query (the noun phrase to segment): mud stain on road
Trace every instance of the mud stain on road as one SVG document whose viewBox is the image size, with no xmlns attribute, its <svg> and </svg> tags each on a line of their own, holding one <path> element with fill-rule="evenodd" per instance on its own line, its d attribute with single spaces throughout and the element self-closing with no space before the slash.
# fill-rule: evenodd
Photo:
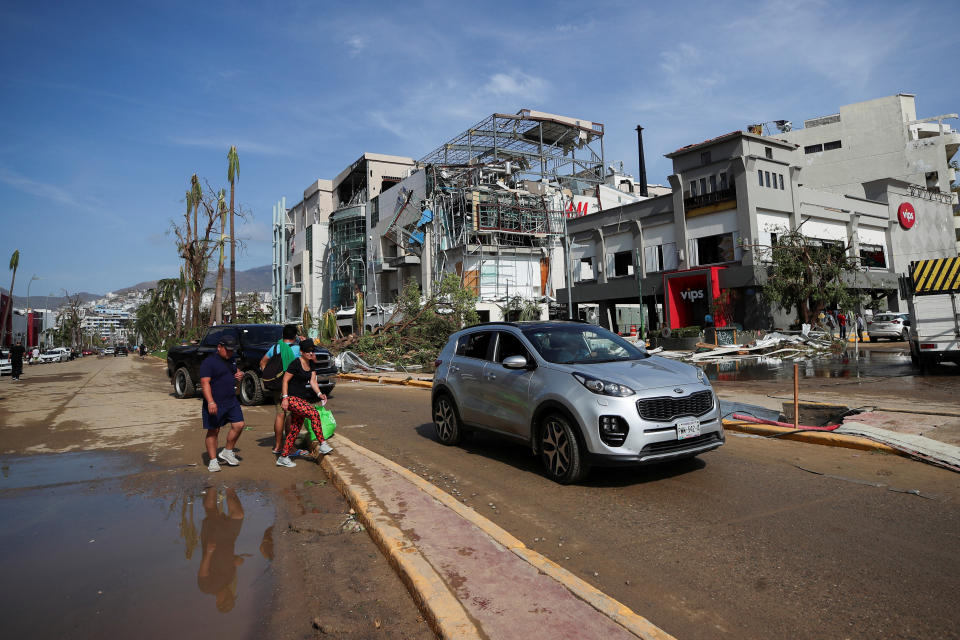
<svg viewBox="0 0 960 640">
<path fill-rule="evenodd" d="M 269 599 L 274 580 L 271 566 L 275 510 L 269 495 L 256 489 L 205 487 L 206 479 L 191 475 L 165 476 L 148 488 L 123 478 L 144 472 L 143 466 L 124 454 L 78 453 L 53 456 L 0 457 L 0 516 L 5 525 L 0 531 L 0 562 L 8 579 L 0 583 L 4 637 L 34 637 L 40 620 L 46 637 L 145 637 L 206 637 L 213 628 L 218 637 L 244 638 L 262 633 L 263 603 Z"/>
</svg>

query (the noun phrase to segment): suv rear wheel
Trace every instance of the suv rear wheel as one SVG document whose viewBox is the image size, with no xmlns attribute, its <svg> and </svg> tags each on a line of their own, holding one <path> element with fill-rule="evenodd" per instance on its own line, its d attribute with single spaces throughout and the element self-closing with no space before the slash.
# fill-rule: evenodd
<svg viewBox="0 0 960 640">
<path fill-rule="evenodd" d="M 258 375 L 252 371 L 245 371 L 240 383 L 240 398 L 243 405 L 250 406 L 258 405 L 263 402 L 264 392 L 262 384 Z"/>
<path fill-rule="evenodd" d="M 441 394 L 436 397 L 433 404 L 434 421 L 438 440 L 443 444 L 450 446 L 459 444 L 462 438 L 462 430 L 458 414 L 452 399 L 447 394 Z"/>
<path fill-rule="evenodd" d="M 176 397 L 183 399 L 190 398 L 194 395 L 195 388 L 190 374 L 186 367 L 179 367 L 174 374 L 174 389 Z"/>
<path fill-rule="evenodd" d="M 561 484 L 569 484 L 577 481 L 582 478 L 586 470 L 582 457 L 581 448 L 568 419 L 560 413 L 550 413 L 544 419 L 539 434 L 539 446 L 540 456 L 548 476 L 553 480 Z"/>
</svg>

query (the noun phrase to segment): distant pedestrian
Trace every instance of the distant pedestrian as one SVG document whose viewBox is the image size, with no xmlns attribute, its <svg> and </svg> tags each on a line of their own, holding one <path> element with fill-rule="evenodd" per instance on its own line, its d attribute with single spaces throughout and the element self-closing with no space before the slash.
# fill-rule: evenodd
<svg viewBox="0 0 960 640">
<path fill-rule="evenodd" d="M 139 347 L 139 353 L 141 360 L 145 357 L 147 350 L 145 343 L 141 343 Z"/>
<path fill-rule="evenodd" d="M 715 326 L 714 320 L 712 315 L 708 313 L 708 314 L 705 315 L 704 320 L 704 324 L 705 328 L 711 328 Z"/>
<path fill-rule="evenodd" d="M 836 327 L 836 323 L 832 311 L 828 311 L 825 315 L 825 324 L 827 331 L 829 331 L 831 339 L 832 340 L 834 336 Z"/>
<path fill-rule="evenodd" d="M 317 437 L 318 448 L 310 453 L 327 454 L 333 450 L 324 438 L 320 426 L 321 422 L 319 414 L 312 404 L 318 400 L 325 401 L 327 396 L 319 390 L 315 371 L 313 367 L 315 360 L 315 347 L 312 340 L 306 338 L 300 342 L 300 357 L 292 361 L 288 367 L 283 379 L 282 396 L 282 408 L 291 414 L 290 424 L 280 457 L 276 461 L 277 466 L 290 467 L 296 466 L 289 457 L 294 450 L 294 444 L 306 418 L 310 419 Z"/>
<path fill-rule="evenodd" d="M 244 428 L 244 420 L 241 408 L 236 396 L 235 381 L 239 381 L 243 375 L 237 368 L 233 354 L 236 347 L 234 336 L 226 335 L 219 342 L 216 353 L 210 354 L 201 364 L 199 371 L 200 384 L 204 400 L 202 408 L 202 425 L 206 430 L 205 443 L 209 458 L 208 471 L 213 472 L 221 471 L 218 459 L 232 466 L 239 464 L 234 452 L 234 448 Z M 226 424 L 231 424 L 224 449 L 217 455 L 219 429 Z"/>
<path fill-rule="evenodd" d="M 12 381 L 19 381 L 22 374 L 25 350 L 19 338 L 10 350 L 10 355 L 12 371 Z"/>
<path fill-rule="evenodd" d="M 34 364 L 38 363 L 39 361 L 40 352 L 39 348 L 35 346 L 32 351 L 31 354 L 31 363 Z"/>
<path fill-rule="evenodd" d="M 865 322 L 862 314 L 858 312 L 856 315 L 856 324 L 858 339 L 862 334 L 865 329 Z"/>
<path fill-rule="evenodd" d="M 847 317 L 842 311 L 838 311 L 837 317 L 838 325 L 839 325 L 840 339 L 846 341 L 846 335 Z"/>
</svg>

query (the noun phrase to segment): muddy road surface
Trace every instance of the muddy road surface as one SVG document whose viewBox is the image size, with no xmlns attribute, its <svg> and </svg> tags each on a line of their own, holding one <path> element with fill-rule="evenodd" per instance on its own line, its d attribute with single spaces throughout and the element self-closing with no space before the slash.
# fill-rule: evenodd
<svg viewBox="0 0 960 640">
<path fill-rule="evenodd" d="M 241 464 L 214 474 L 207 473 L 199 418 L 200 401 L 174 399 L 161 361 L 131 357 L 82 358 L 73 362 L 27 366 L 21 382 L 0 378 L 0 567 L 0 637 L 5 638 L 255 638 L 434 638 L 409 594 L 318 465 L 301 461 L 294 470 L 275 467 L 273 454 L 273 406 L 244 408 L 247 427 L 237 446 Z M 336 391 L 329 406 L 336 412 L 339 402 Z"/>
<path fill-rule="evenodd" d="M 525 447 L 477 433 L 459 447 L 445 447 L 435 440 L 427 390 L 342 381 L 337 389 L 339 425 L 349 438 L 415 471 L 567 569 L 683 640 L 730 638 L 960 638 L 960 615 L 954 603 L 960 584 L 960 475 L 899 457 L 729 433 L 726 445 L 691 462 L 640 469 L 597 469 L 580 485 L 560 486 L 546 479 Z M 758 395 L 765 391 L 755 381 L 751 389 Z"/>
</svg>

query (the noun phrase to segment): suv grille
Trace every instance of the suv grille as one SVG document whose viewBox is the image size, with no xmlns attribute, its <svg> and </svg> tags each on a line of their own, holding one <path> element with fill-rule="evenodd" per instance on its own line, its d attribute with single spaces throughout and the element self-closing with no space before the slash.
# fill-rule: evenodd
<svg viewBox="0 0 960 640">
<path fill-rule="evenodd" d="M 661 422 L 668 422 L 683 416 L 699 417 L 709 412 L 713 406 L 713 393 L 709 391 L 700 391 L 685 397 L 674 398 L 664 397 L 637 400 L 637 406 L 640 417 L 646 420 Z"/>
<path fill-rule="evenodd" d="M 641 455 L 646 454 L 659 454 L 681 452 L 697 446 L 704 445 L 719 441 L 721 437 L 716 433 L 711 433 L 683 440 L 670 440 L 648 444 L 640 451 Z"/>
<path fill-rule="evenodd" d="M 331 366 L 330 357 L 329 355 L 319 354 L 316 357 L 316 364 L 317 368 L 323 369 L 327 369 Z"/>
</svg>

